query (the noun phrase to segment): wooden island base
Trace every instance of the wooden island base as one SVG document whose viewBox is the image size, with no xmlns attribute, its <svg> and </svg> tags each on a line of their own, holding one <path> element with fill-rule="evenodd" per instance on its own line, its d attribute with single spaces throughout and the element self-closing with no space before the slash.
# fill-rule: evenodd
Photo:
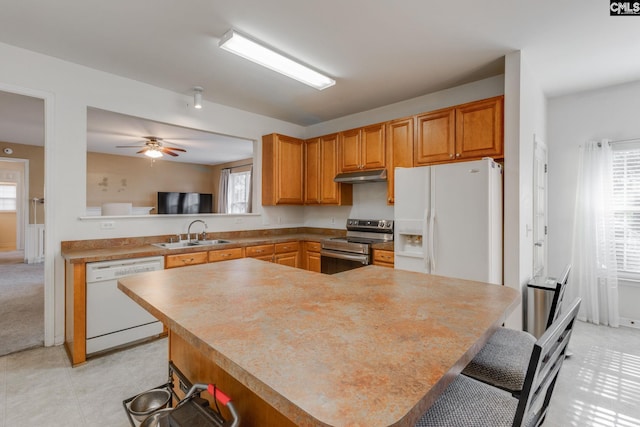
<svg viewBox="0 0 640 427">
<path fill-rule="evenodd" d="M 173 331 L 169 332 L 169 358 L 192 383 L 214 384 L 232 399 L 234 407 L 241 418 L 241 426 L 248 427 L 295 427 L 295 424 L 258 396 L 206 357 L 198 350 Z M 219 405 L 224 418 L 230 421 L 231 417 L 224 406 Z M 211 395 L 203 391 L 202 396 L 212 401 Z M 181 399 L 184 394 L 175 388 Z M 174 385 L 179 383 L 174 377 Z"/>
</svg>

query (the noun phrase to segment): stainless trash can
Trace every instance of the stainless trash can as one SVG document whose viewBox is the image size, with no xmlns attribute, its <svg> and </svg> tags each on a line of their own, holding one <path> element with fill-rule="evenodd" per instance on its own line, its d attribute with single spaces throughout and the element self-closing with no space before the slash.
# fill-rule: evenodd
<svg viewBox="0 0 640 427">
<path fill-rule="evenodd" d="M 530 280 L 527 285 L 528 290 L 527 297 L 527 303 L 526 330 L 537 338 L 540 338 L 545 331 L 557 283 L 556 278 L 544 277 L 535 277 Z"/>
</svg>

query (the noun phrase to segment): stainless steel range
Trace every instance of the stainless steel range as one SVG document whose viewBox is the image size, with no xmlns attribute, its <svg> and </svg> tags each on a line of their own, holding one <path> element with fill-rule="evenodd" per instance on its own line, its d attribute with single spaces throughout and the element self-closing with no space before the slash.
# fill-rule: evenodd
<svg viewBox="0 0 640 427">
<path fill-rule="evenodd" d="M 393 220 L 378 220 L 348 219 L 346 225 L 347 233 L 346 237 L 333 238 L 322 241 L 321 258 L 321 273 L 333 274 L 368 265 L 371 263 L 371 245 L 375 243 L 380 243 L 393 241 L 394 232 L 393 225 Z"/>
</svg>

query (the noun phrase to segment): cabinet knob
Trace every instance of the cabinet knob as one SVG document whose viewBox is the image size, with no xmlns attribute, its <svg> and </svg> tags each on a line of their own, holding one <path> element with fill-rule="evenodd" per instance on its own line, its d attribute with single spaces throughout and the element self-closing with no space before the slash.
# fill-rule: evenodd
<svg viewBox="0 0 640 427">
<path fill-rule="evenodd" d="M 454 158 L 454 154 L 452 152 L 449 156 L 451 159 Z"/>
<path fill-rule="evenodd" d="M 456 153 L 456 157 L 459 158 L 461 156 L 460 153 Z"/>
</svg>

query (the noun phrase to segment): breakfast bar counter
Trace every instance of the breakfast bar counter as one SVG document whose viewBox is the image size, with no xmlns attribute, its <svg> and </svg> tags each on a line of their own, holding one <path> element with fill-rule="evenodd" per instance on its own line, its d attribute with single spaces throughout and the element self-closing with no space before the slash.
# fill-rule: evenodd
<svg viewBox="0 0 640 427">
<path fill-rule="evenodd" d="M 472 358 L 518 303 L 519 293 L 508 287 L 369 266 L 330 276 L 248 258 L 147 273 L 120 279 L 118 287 L 166 324 L 169 330 L 169 358 L 194 382 L 213 382 L 232 398 L 245 426 L 411 426 Z"/>
</svg>

